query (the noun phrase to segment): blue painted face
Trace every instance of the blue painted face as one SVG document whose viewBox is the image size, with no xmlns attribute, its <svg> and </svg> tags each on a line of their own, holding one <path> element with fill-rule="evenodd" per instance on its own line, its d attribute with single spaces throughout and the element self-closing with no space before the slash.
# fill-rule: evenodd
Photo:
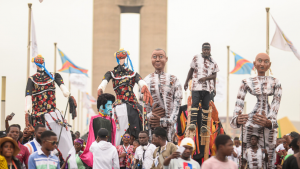
<svg viewBox="0 0 300 169">
<path fill-rule="evenodd" d="M 112 101 L 107 101 L 107 103 L 105 105 L 105 109 L 103 109 L 103 105 L 100 106 L 100 110 L 102 114 L 106 115 L 110 115 L 112 112 L 112 103 L 113 105 Z"/>
</svg>

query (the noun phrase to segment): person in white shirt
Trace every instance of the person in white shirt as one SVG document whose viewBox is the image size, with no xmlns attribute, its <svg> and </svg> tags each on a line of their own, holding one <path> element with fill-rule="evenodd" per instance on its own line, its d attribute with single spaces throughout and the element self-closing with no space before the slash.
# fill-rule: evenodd
<svg viewBox="0 0 300 169">
<path fill-rule="evenodd" d="M 195 144 L 193 139 L 189 138 L 184 138 L 181 142 L 180 146 L 184 147 L 186 149 L 181 153 L 177 151 L 172 153 L 172 155 L 165 159 L 164 164 L 164 169 L 176 169 L 181 168 L 200 169 L 200 167 L 199 163 L 192 159 L 191 156 L 193 152 L 195 149 Z"/>
<path fill-rule="evenodd" d="M 134 157 L 136 160 L 135 164 L 138 165 L 139 162 L 142 161 L 142 168 L 145 169 L 150 169 L 152 165 L 154 160 L 153 158 L 153 154 L 156 148 L 156 146 L 148 142 L 149 140 L 149 136 L 147 131 L 141 131 L 139 134 L 139 140 L 140 146 L 136 149 L 135 153 L 135 157 Z"/>
<path fill-rule="evenodd" d="M 108 138 L 108 130 L 103 128 L 101 128 L 98 132 L 96 141 L 94 141 L 90 147 L 90 152 L 92 152 L 93 156 L 93 168 L 98 169 L 110 169 L 114 168 L 115 169 L 119 169 L 119 159 L 118 155 L 117 150 L 110 142 L 107 142 Z"/>
<path fill-rule="evenodd" d="M 241 145 L 239 138 L 240 137 L 235 137 L 234 140 L 234 144 L 233 148 L 234 146 L 234 151 L 236 151 L 237 155 L 237 156 L 234 160 L 237 164 L 239 167 L 239 160 L 241 156 L 241 147 L 240 143 Z"/>
</svg>

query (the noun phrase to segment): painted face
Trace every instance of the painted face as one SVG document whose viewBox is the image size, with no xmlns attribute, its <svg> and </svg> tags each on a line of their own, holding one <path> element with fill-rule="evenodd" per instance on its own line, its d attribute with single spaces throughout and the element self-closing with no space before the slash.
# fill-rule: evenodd
<svg viewBox="0 0 300 169">
<path fill-rule="evenodd" d="M 117 58 L 121 60 L 121 59 L 125 59 L 127 56 L 127 52 L 125 51 L 120 51 L 116 52 L 116 54 Z"/>
<path fill-rule="evenodd" d="M 101 104 L 100 109 L 101 113 L 105 115 L 110 115 L 112 112 L 112 103 L 113 105 L 112 101 L 107 101 L 106 105 L 105 103 L 105 108 L 104 110 L 102 105 Z"/>
<path fill-rule="evenodd" d="M 263 53 L 259 53 L 256 57 L 255 62 L 254 60 L 254 65 L 258 72 L 259 73 L 264 73 L 269 69 L 271 65 L 270 58 L 267 54 Z"/>
</svg>

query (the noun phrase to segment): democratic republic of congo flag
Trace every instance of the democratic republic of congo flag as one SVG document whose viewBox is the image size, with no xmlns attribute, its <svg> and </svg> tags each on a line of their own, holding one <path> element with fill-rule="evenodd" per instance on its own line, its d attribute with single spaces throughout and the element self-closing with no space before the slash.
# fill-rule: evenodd
<svg viewBox="0 0 300 169">
<path fill-rule="evenodd" d="M 88 70 L 86 69 L 81 68 L 75 65 L 60 49 L 58 49 L 58 51 L 61 57 L 62 63 L 62 68 L 59 70 L 57 71 L 68 73 L 85 74 L 84 75 L 88 76 L 87 74 Z"/>
<path fill-rule="evenodd" d="M 235 68 L 229 73 L 232 74 L 251 74 L 251 71 L 254 67 L 253 63 L 252 63 L 249 61 L 245 59 L 239 55 L 231 51 L 235 57 Z"/>
</svg>

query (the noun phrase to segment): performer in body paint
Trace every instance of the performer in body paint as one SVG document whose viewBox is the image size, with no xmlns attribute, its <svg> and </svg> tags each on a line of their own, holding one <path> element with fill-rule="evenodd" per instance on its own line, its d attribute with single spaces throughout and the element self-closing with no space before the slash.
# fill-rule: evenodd
<svg viewBox="0 0 300 169">
<path fill-rule="evenodd" d="M 107 85 L 110 80 L 112 80 L 114 90 L 117 96 L 113 106 L 114 110 L 113 112 L 117 127 L 116 136 L 116 145 L 119 145 L 121 141 L 121 137 L 129 127 L 131 131 L 132 130 L 136 130 L 135 138 L 138 138 L 138 133 L 143 130 L 143 126 L 142 122 L 143 116 L 146 117 L 143 113 L 142 106 L 138 104 L 136 97 L 133 91 L 133 88 L 136 82 L 140 86 L 141 91 L 144 95 L 144 101 L 147 105 L 149 102 L 152 106 L 153 101 L 149 91 L 145 82 L 137 72 L 134 72 L 132 64 L 129 56 L 129 52 L 124 50 L 125 49 L 121 49 L 115 53 L 116 61 L 117 59 L 118 65 L 112 71 L 108 71 L 104 76 L 103 80 L 98 88 L 98 95 L 100 95 L 104 92 Z M 147 126 L 147 122 L 146 119 L 144 125 Z M 127 57 L 127 63 L 124 62 Z M 130 70 L 128 64 L 130 64 L 131 68 Z"/>
<path fill-rule="evenodd" d="M 175 76 L 164 72 L 165 66 L 168 60 L 168 58 L 164 50 L 160 48 L 153 50 L 151 57 L 152 64 L 155 69 L 155 72 L 150 74 L 143 79 L 147 84 L 147 85 L 150 90 L 151 95 L 153 99 L 153 106 L 148 105 L 150 104 L 145 105 L 147 113 L 147 117 L 149 120 L 149 126 L 151 130 L 149 130 L 149 136 L 152 137 L 152 133 L 155 128 L 160 126 L 167 130 L 167 134 L 168 140 L 171 141 L 175 134 L 174 125 L 176 122 L 179 109 L 181 105 L 182 97 L 182 88 L 178 78 Z M 140 92 L 140 102 L 142 102 L 143 96 Z"/>
<path fill-rule="evenodd" d="M 276 130 L 278 128 L 277 117 L 278 112 L 282 95 L 282 91 L 281 84 L 278 79 L 270 76 L 266 76 L 265 73 L 269 70 L 271 65 L 270 58 L 267 54 L 263 53 L 259 53 L 256 57 L 254 63 L 254 67 L 257 69 L 258 75 L 257 77 L 250 78 L 242 80 L 242 82 L 238 92 L 237 100 L 235 106 L 233 117 L 230 124 L 232 128 L 239 128 L 244 125 L 242 133 L 243 138 L 242 143 L 243 151 L 245 154 L 245 150 L 251 146 L 250 141 L 251 135 L 255 135 L 259 137 L 258 143 L 259 147 L 267 150 L 269 159 L 268 164 L 268 168 L 272 168 L 272 166 L 275 162 L 273 158 L 275 149 L 277 135 Z M 244 107 L 244 100 L 247 92 L 257 97 L 257 102 L 252 111 L 248 114 L 242 114 Z M 268 101 L 268 97 L 273 95 L 273 99 L 271 105 L 270 105 Z"/>
<path fill-rule="evenodd" d="M 115 98 L 112 94 L 104 93 L 99 96 L 97 100 L 97 107 L 99 114 L 91 117 L 90 123 L 89 126 L 89 131 L 88 138 L 84 152 L 82 153 L 80 157 L 84 163 L 91 167 L 93 166 L 93 156 L 89 149 L 92 143 L 96 140 L 98 131 L 102 128 L 104 128 L 108 130 L 108 142 L 110 142 L 115 146 L 116 125 L 114 120 L 112 117 L 112 108 L 114 101 L 115 103 Z"/>
<path fill-rule="evenodd" d="M 209 43 L 204 43 L 202 46 L 202 55 L 195 55 L 190 65 L 191 67 L 188 74 L 184 87 L 186 91 L 188 87 L 188 83 L 192 78 L 192 99 L 191 118 L 191 122 L 187 129 L 190 130 L 195 130 L 197 122 L 197 116 L 200 115 L 202 117 L 202 114 L 209 114 L 209 104 L 212 99 L 212 93 L 215 93 L 216 77 L 219 70 L 218 66 L 215 60 L 211 56 L 211 47 Z M 202 120 L 201 129 L 200 133 L 205 133 L 206 131 L 205 129 L 207 124 L 205 124 L 203 118 Z M 201 113 L 198 114 L 198 110 L 200 101 L 202 106 Z"/>
<path fill-rule="evenodd" d="M 70 107 L 76 107 L 76 102 L 73 96 L 71 96 L 68 90 L 64 84 L 62 77 L 58 72 L 54 74 L 49 72 L 45 67 L 45 63 L 44 59 L 41 54 L 32 59 L 32 61 L 37 67 L 37 73 L 32 76 L 28 78 L 25 97 L 25 112 L 27 117 L 31 112 L 32 121 L 31 122 L 34 126 L 37 124 L 42 124 L 46 126 L 48 130 L 51 130 L 56 133 L 58 137 L 61 134 L 59 149 L 63 155 L 64 159 L 66 159 L 68 151 L 72 146 L 72 138 L 66 120 L 64 120 L 60 112 L 56 108 L 55 83 L 58 85 L 62 92 L 65 97 L 69 97 L 69 103 L 71 100 L 72 104 Z M 60 131 L 62 126 L 63 127 L 62 134 Z M 27 118 L 24 120 L 27 121 Z"/>
</svg>

